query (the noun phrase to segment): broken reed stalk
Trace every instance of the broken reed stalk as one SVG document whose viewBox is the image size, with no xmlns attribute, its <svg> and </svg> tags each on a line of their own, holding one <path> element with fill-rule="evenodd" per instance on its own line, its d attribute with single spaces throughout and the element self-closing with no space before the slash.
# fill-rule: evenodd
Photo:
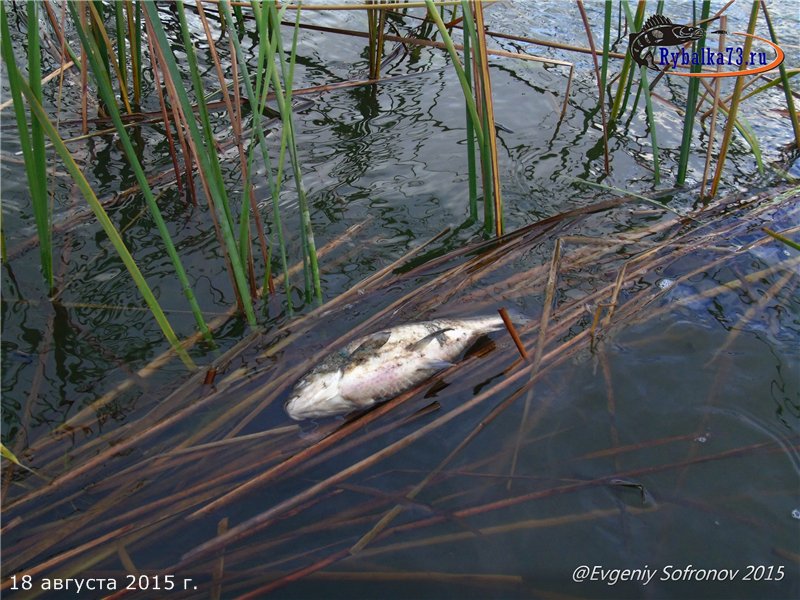
<svg viewBox="0 0 800 600">
<path fill-rule="evenodd" d="M 676 177 L 676 184 L 680 186 L 684 185 L 688 169 L 688 164 L 691 147 L 692 134 L 694 130 L 693 125 L 697 115 L 699 87 L 700 82 L 698 77 L 690 78 L 688 86 L 681 144 Z M 694 45 L 693 51 L 702 53 L 705 46 L 705 36 L 708 26 L 704 21 L 708 18 L 710 11 L 710 0 L 704 0 L 702 5 L 701 22 L 700 26 L 704 34 Z M 690 72 L 698 74 L 703 67 L 699 63 L 691 67 Z M 708 139 L 713 140 L 713 135 Z"/>
</svg>

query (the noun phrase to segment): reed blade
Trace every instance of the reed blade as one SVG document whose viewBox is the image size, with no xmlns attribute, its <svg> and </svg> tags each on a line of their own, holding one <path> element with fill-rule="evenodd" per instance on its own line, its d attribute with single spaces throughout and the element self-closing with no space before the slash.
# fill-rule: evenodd
<svg viewBox="0 0 800 600">
<path fill-rule="evenodd" d="M 125 265 L 171 346 L 187 367 L 195 369 L 194 363 L 180 343 L 159 304 L 139 268 L 91 187 L 42 107 L 38 102 L 29 86 L 22 80 L 20 87 L 32 111 L 44 130 L 76 184 L 83 194 L 103 229 Z M 9 66 L 9 72 L 17 68 Z"/>
</svg>

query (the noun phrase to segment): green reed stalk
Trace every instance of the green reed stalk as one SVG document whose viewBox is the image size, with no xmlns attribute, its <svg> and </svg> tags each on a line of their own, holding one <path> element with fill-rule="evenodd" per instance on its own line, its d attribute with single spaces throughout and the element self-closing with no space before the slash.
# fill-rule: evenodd
<svg viewBox="0 0 800 600">
<path fill-rule="evenodd" d="M 183 2 L 179 0 L 176 5 L 188 62 L 197 101 L 199 116 L 205 135 L 199 130 L 195 119 L 192 105 L 183 86 L 177 84 L 175 88 L 191 136 L 198 150 L 196 157 L 209 184 L 209 191 L 213 198 L 212 204 L 217 212 L 224 243 L 228 253 L 235 284 L 234 290 L 242 305 L 248 323 L 252 326 L 257 325 L 247 284 L 247 278 L 240 260 L 237 246 L 233 231 L 233 224 L 226 191 L 212 131 L 207 107 L 203 97 L 203 88 L 186 20 Z M 145 1 L 144 7 L 153 28 L 157 44 L 161 47 L 167 68 L 173 81 L 180 82 L 181 76 L 155 5 Z"/>
<path fill-rule="evenodd" d="M 779 67 L 780 77 L 783 87 L 787 105 L 795 136 L 795 146 L 800 148 L 800 123 L 798 120 L 798 115 L 794 103 L 794 97 L 791 87 L 789 83 L 789 79 L 784 61 Z M 765 2 L 761 0 L 761 6 L 770 34 L 772 42 L 778 45 L 779 43 Z"/>
<path fill-rule="evenodd" d="M 441 35 L 452 61 L 462 88 L 469 113 L 472 120 L 479 146 L 484 146 L 484 134 L 481 120 L 478 116 L 476 105 L 472 95 L 472 90 L 468 83 L 464 69 L 459 59 L 452 40 L 432 0 L 425 0 L 429 15 L 436 25 Z M 466 12 L 465 14 L 465 28 L 467 24 Z"/>
<path fill-rule="evenodd" d="M 256 78 L 256 91 L 253 90 L 247 64 L 237 38 L 233 40 L 242 73 L 242 78 L 247 96 L 253 111 L 253 126 L 251 134 L 250 151 L 251 158 L 255 147 L 252 136 L 256 136 L 262 155 L 272 199 L 273 222 L 279 245 L 281 266 L 284 274 L 284 284 L 287 300 L 287 313 L 291 316 L 293 312 L 287 255 L 279 206 L 280 180 L 274 177 L 266 141 L 260 122 L 266 106 L 270 80 L 275 67 L 274 57 L 280 37 L 271 34 L 269 23 L 270 19 L 269 11 L 265 10 L 260 4 L 254 1 L 251 5 L 256 21 L 260 39 Z M 227 2 L 221 2 L 220 6 L 229 26 L 232 24 Z M 268 287 L 272 269 L 268 263 L 265 275 L 264 287 Z M 279 23 L 287 9 L 285 4 L 278 13 L 277 19 Z"/>
<path fill-rule="evenodd" d="M 245 20 L 244 15 L 242 9 L 240 5 L 233 5 L 232 7 L 233 13 L 235 17 L 237 29 L 239 36 L 243 36 L 246 30 L 245 25 Z"/>
<path fill-rule="evenodd" d="M 647 75 L 647 67 L 640 65 L 640 89 L 644 95 L 645 99 L 647 120 L 650 131 L 653 156 L 654 182 L 656 185 L 660 183 L 660 169 L 659 150 L 656 131 L 656 124 L 654 119 L 652 102 Z M 634 22 L 627 0 L 623 4 L 629 22 Z M 637 31 L 639 30 L 637 25 Z"/>
<path fill-rule="evenodd" d="M 485 193 L 486 201 L 491 204 L 494 218 L 491 228 L 487 222 L 486 233 L 494 232 L 497 237 L 503 235 L 503 217 L 501 187 L 499 176 L 499 168 L 496 138 L 496 129 L 494 125 L 494 110 L 483 14 L 483 5 L 478 2 L 472 4 L 474 12 L 476 43 L 474 47 L 479 68 L 480 82 L 479 88 L 484 122 L 485 142 L 486 151 L 484 157 L 487 166 L 486 171 L 489 183 L 486 187 L 491 193 Z M 473 17 L 471 13 L 468 20 Z"/>
<path fill-rule="evenodd" d="M 480 69 L 480 59 L 477 49 L 478 42 L 476 29 L 471 7 L 467 1 L 462 0 L 461 7 L 463 17 L 464 59 L 464 72 L 467 86 L 471 92 L 470 97 L 474 99 L 477 111 L 480 96 L 480 79 L 476 76 Z M 487 232 L 491 230 L 493 224 L 492 205 L 487 197 L 486 183 L 487 179 L 485 155 L 486 150 L 485 145 L 478 142 L 478 157 L 480 161 L 481 180 L 483 196 L 484 218 L 484 226 Z M 465 103 L 467 130 L 467 135 L 473 146 L 471 154 L 468 147 L 468 171 L 471 171 L 474 182 L 474 188 L 477 203 L 477 168 L 474 144 L 477 140 L 476 129 L 476 124 L 471 117 L 469 104 Z M 480 104 L 481 110 L 477 112 L 479 117 L 484 118 L 485 114 L 484 106 Z M 479 124 L 481 131 L 485 131 L 485 123 L 483 119 Z M 473 83 L 473 75 L 476 79 Z M 475 208 L 477 216 L 477 204 Z M 472 180 L 469 187 L 473 185 Z"/>
<path fill-rule="evenodd" d="M 468 109 L 465 105 L 466 123 L 467 150 L 470 221 L 477 221 L 477 177 L 475 147 L 475 136 L 474 127 Z M 463 42 L 464 64 L 468 87 L 472 90 L 472 68 L 470 50 L 470 35 L 465 33 Z"/>
<path fill-rule="evenodd" d="M 134 6 L 132 0 L 126 0 L 127 10 L 127 16 L 129 32 L 129 39 L 132 45 L 131 55 L 133 82 L 133 90 L 134 102 L 137 106 L 141 104 L 142 58 L 142 41 L 141 34 L 143 25 L 142 20 L 141 5 L 138 1 Z"/>
<path fill-rule="evenodd" d="M 686 106 L 678 166 L 676 178 L 676 184 L 681 187 L 685 182 L 688 169 L 688 164 L 694 121 L 696 117 L 700 82 L 699 78 L 689 78 Z M 704 0 L 700 20 L 705 21 L 710 13 L 710 0 Z M 692 51 L 702 52 L 705 45 L 705 35 L 699 39 Z M 701 64 L 691 66 L 691 73 L 701 72 Z M 707 29 L 707 23 L 703 23 L 701 27 L 705 33 Z"/>
<path fill-rule="evenodd" d="M 197 367 L 180 343 L 158 302 L 117 230 L 109 217 L 57 131 L 31 89 L 20 77 L 15 64 L 7 62 L 9 76 L 18 82 L 20 91 L 27 97 L 29 107 L 53 145 L 76 184 L 83 194 L 101 226 L 128 270 L 166 338 L 176 353 L 188 368 L 193 369 Z M 3 20 L 3 31 L 7 32 L 4 7 L 0 4 L 0 14 Z M 7 54 L 5 48 L 8 38 L 4 35 L 4 55 Z"/>
<path fill-rule="evenodd" d="M 35 223 L 39 238 L 40 258 L 43 276 L 48 287 L 48 293 L 52 293 L 54 286 L 52 236 L 51 231 L 52 219 L 47 187 L 46 153 L 44 135 L 41 124 L 33 118 L 30 124 L 30 140 L 26 154 L 23 149 Z M 42 78 L 38 2 L 31 0 L 27 2 L 28 31 L 28 74 L 31 90 L 38 102 L 42 104 Z M 16 119 L 21 139 L 28 136 L 28 127 L 24 107 L 18 90 L 14 99 Z M 9 53 L 6 60 L 14 60 L 11 52 L 8 25 L 6 21 L 2 31 L 4 40 L 9 42 Z"/>
<path fill-rule="evenodd" d="M 89 8 L 90 14 L 94 14 L 96 18 L 92 19 L 89 24 L 90 29 L 98 46 L 100 58 L 109 80 L 111 76 L 111 68 L 109 60 L 109 53 L 110 47 L 103 44 L 103 34 L 105 33 L 103 23 L 104 3 L 100 0 L 90 0 L 87 4 Z"/>
<path fill-rule="evenodd" d="M 784 83 L 782 78 L 776 78 L 758 87 L 742 96 L 741 101 L 746 100 L 773 87 L 779 86 L 783 86 Z M 787 71 L 787 80 L 800 74 L 800 69 L 795 68 L 791 70 Z M 794 104 L 792 100 L 791 109 L 794 113 Z"/>
<path fill-rule="evenodd" d="M 133 145 L 122 121 L 119 110 L 114 100 L 114 92 L 111 82 L 108 78 L 108 72 L 103 69 L 98 45 L 83 27 L 78 16 L 75 3 L 70 1 L 69 6 L 77 32 L 80 38 L 100 95 L 116 128 L 118 136 L 164 244 L 168 255 L 171 260 L 198 327 L 206 339 L 211 339 L 211 334 L 206 324 L 179 256 L 170 235 Z"/>
<path fill-rule="evenodd" d="M 121 2 L 115 2 L 113 6 L 115 15 L 116 36 L 117 46 L 117 58 L 118 70 L 125 78 L 120 80 L 121 87 L 124 81 L 124 86 L 127 90 L 127 56 L 125 26 L 125 5 Z"/>
<path fill-rule="evenodd" d="M 125 78 L 123 71 L 124 65 L 121 65 L 114 61 L 109 64 L 108 53 L 113 54 L 113 46 L 105 26 L 102 21 L 102 12 L 98 11 L 95 3 L 88 3 L 92 17 L 91 27 L 95 33 L 95 40 L 102 57 L 105 52 L 105 60 L 104 62 L 108 79 L 111 80 L 111 68 L 115 71 L 120 91 L 120 98 L 129 114 L 133 113 L 128 96 Z"/>
<path fill-rule="evenodd" d="M 612 106 L 609 122 L 611 125 L 618 119 L 625 110 L 630 93 L 633 77 L 633 61 L 630 53 L 626 53 L 615 97 Z M 636 19 L 630 19 L 630 9 L 626 1 L 622 3 L 628 16 L 629 30 L 633 33 L 640 29 L 644 14 L 644 3 L 640 1 L 637 11 Z"/>
<path fill-rule="evenodd" d="M 481 129 L 484 133 L 483 142 L 479 142 L 479 149 L 483 197 L 484 217 L 484 230 L 488 235 L 494 229 L 495 223 L 494 204 L 492 200 L 492 188 L 489 183 L 491 176 L 491 161 L 489 157 L 490 147 L 489 142 L 488 115 L 483 88 L 484 81 L 479 75 L 483 70 L 482 57 L 480 51 L 480 43 L 478 39 L 478 29 L 474 20 L 471 7 L 466 0 L 462 0 L 461 5 L 463 17 L 464 40 L 469 39 L 472 50 L 470 57 L 470 73 L 465 67 L 465 72 L 469 86 L 473 91 L 476 107 L 481 106 L 478 114 L 481 119 Z M 474 85 L 471 78 L 473 73 L 475 74 Z M 475 129 L 473 123 L 473 134 Z"/>
<path fill-rule="evenodd" d="M 765 227 L 762 227 L 762 230 L 770 236 L 779 241 L 789 246 L 795 250 L 800 251 L 800 244 L 789 239 L 784 236 Z"/>
<path fill-rule="evenodd" d="M 306 256 L 309 262 L 311 281 L 313 285 L 313 292 L 318 304 L 322 304 L 322 296 L 318 263 L 314 237 L 306 195 L 302 179 L 293 123 L 291 102 L 293 77 L 299 29 L 299 22 L 300 12 L 298 9 L 289 66 L 287 66 L 282 47 L 278 44 L 277 55 L 281 69 L 286 91 L 283 92 L 277 69 L 273 71 L 272 76 L 276 99 L 283 122 L 283 127 L 288 136 L 288 146 L 297 189 L 301 216 L 301 230 Z M 280 22 L 274 3 L 270 3 L 269 8 L 273 17 L 273 35 L 280 36 Z M 307 288 L 307 295 L 311 292 Z"/>
<path fill-rule="evenodd" d="M 436 25 L 450 56 L 462 89 L 467 109 L 468 119 L 472 126 L 472 132 L 478 144 L 481 158 L 484 201 L 484 225 L 488 233 L 494 228 L 494 206 L 492 202 L 490 178 L 491 174 L 491 161 L 489 154 L 488 137 L 485 133 L 485 124 L 479 115 L 476 102 L 473 93 L 473 83 L 461 63 L 452 40 L 440 15 L 436 10 L 432 0 L 426 0 L 429 15 Z M 469 35 L 472 48 L 477 48 L 477 35 L 469 6 L 463 0 L 461 4 L 464 17 L 464 34 L 465 40 Z M 476 179 L 476 175 L 472 175 L 472 179 Z M 474 64 L 480 68 L 479 63 Z M 486 114 L 485 109 L 482 114 Z"/>
</svg>

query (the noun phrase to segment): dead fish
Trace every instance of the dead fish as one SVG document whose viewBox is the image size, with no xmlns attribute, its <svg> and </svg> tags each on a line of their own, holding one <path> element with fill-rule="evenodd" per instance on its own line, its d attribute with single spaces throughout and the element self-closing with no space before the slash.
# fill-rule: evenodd
<svg viewBox="0 0 800 600">
<path fill-rule="evenodd" d="M 650 69 L 660 71 L 659 67 L 655 62 L 653 55 L 655 46 L 669 46 L 678 45 L 701 38 L 704 34 L 702 29 L 697 27 L 676 25 L 663 15 L 652 15 L 644 24 L 639 32 L 630 34 L 629 40 L 629 50 L 635 62 Z"/>
<path fill-rule="evenodd" d="M 414 387 L 454 363 L 467 348 L 481 336 L 504 327 L 500 315 L 463 319 L 443 319 L 407 324 L 376 332 L 355 340 L 341 349 L 328 355 L 320 364 L 303 376 L 295 386 L 285 406 L 286 413 L 294 420 L 331 416 L 364 409 Z M 529 319 L 514 315 L 512 320 L 524 322 Z"/>
</svg>

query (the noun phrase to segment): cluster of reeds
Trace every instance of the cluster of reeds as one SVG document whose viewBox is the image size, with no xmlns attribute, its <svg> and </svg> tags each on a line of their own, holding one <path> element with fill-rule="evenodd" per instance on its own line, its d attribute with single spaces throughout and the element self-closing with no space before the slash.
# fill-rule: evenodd
<svg viewBox="0 0 800 600">
<path fill-rule="evenodd" d="M 100 116 L 110 120 L 136 178 L 140 195 L 144 198 L 201 334 L 211 340 L 210 332 L 174 242 L 165 223 L 149 178 L 128 132 L 136 124 L 135 109 L 141 105 L 142 69 L 146 63 L 152 71 L 175 172 L 174 184 L 196 203 L 198 195 L 194 182 L 199 179 L 225 260 L 238 307 L 252 327 L 257 321 L 253 303 L 266 288 L 274 288 L 271 261 L 272 247 L 277 249 L 286 290 L 288 313 L 292 311 L 286 246 L 278 203 L 288 153 L 297 189 L 306 298 L 322 302 L 319 272 L 309 209 L 303 186 L 292 119 L 292 93 L 297 31 L 295 27 L 291 53 L 285 54 L 280 23 L 288 7 L 277 9 L 274 2 L 254 3 L 249 6 L 261 43 L 255 74 L 250 74 L 237 35 L 231 33 L 231 63 L 223 67 L 212 42 L 210 48 L 222 98 L 238 152 L 242 177 L 239 215 L 234 213 L 231 195 L 237 193 L 226 184 L 207 100 L 208 83 L 203 81 L 183 1 L 171 6 L 178 18 L 186 64 L 179 64 L 156 4 L 129 1 L 106 6 L 92 2 L 69 2 L 60 20 L 50 1 L 26 3 L 29 65 L 26 78 L 16 64 L 6 12 L 12 5 L 2 7 L 3 58 L 8 70 L 10 87 L 22 145 L 37 227 L 42 269 L 50 292 L 54 294 L 51 202 L 45 165 L 48 158 L 44 137 L 48 138 L 108 236 L 176 353 L 191 367 L 192 362 L 176 336 L 145 277 L 71 153 L 51 115 L 43 108 L 41 60 L 38 41 L 42 7 L 46 8 L 50 23 L 62 45 L 62 72 L 70 67 L 80 68 L 84 83 L 97 93 Z M 267 239 L 263 218 L 256 205 L 251 178 L 256 152 L 263 161 L 273 201 L 272 240 Z M 263 116 L 269 99 L 275 100 L 282 125 L 279 155 L 271 157 L 264 138 Z M 215 27 L 239 33 L 245 24 L 241 9 L 225 2 L 214 5 L 220 10 Z M 64 22 L 68 16 L 80 40 L 80 50 L 74 51 L 67 40 Z M 252 228 L 256 229 L 263 277 L 257 278 Z M 192 7 L 200 17 L 209 40 L 213 39 L 202 2 Z M 87 132 L 88 110 L 84 95 L 82 128 Z M 249 133 L 242 129 L 248 113 L 252 119 Z M 143 48 L 141 31 L 146 31 L 147 51 Z"/>
<path fill-rule="evenodd" d="M 670 500 L 654 503 L 640 477 L 666 473 L 682 479 L 698 465 L 785 452 L 778 441 L 703 450 L 691 441 L 706 430 L 705 416 L 681 435 L 623 445 L 615 431 L 614 385 L 602 342 L 617 328 L 674 311 L 675 303 L 658 303 L 672 289 L 695 280 L 698 272 L 738 273 L 756 248 L 777 243 L 768 235 L 755 235 L 752 222 L 794 223 L 800 191 L 797 187 L 753 196 L 730 198 L 683 218 L 663 209 L 646 225 L 631 223 L 623 235 L 599 238 L 571 235 L 572 230 L 632 214 L 630 206 L 645 204 L 640 196 L 624 196 L 558 215 L 494 240 L 477 243 L 397 274 L 395 263 L 264 340 L 251 336 L 220 358 L 213 387 L 198 373 L 162 401 L 159 397 L 123 426 L 77 443 L 72 433 L 98 427 L 100 402 L 110 402 L 125 389 L 121 385 L 64 424 L 57 433 L 34 440 L 26 454 L 40 478 L 4 484 L 4 572 L 33 578 L 131 574 L 192 576 L 199 590 L 186 592 L 186 597 L 257 597 L 306 577 L 347 578 L 351 567 L 364 572 L 365 581 L 381 580 L 380 572 L 370 573 L 370 558 L 420 548 L 451 547 L 467 540 L 618 518 L 620 507 L 520 519 L 517 508 L 613 486 L 632 487 L 641 498 L 622 510 L 631 516 L 660 511 Z M 428 382 L 347 423 L 327 422 L 303 437 L 294 423 L 252 431 L 255 421 L 280 410 L 275 405 L 306 367 L 342 344 L 383 324 L 391 315 L 484 312 L 499 306 L 490 289 L 501 290 L 505 301 L 525 298 L 539 307 L 538 318 L 518 332 L 523 359 L 509 339 L 499 336 L 495 347 L 482 348 L 439 376 L 451 384 L 433 401 L 427 398 Z M 534 477 L 518 466 L 517 456 L 551 434 L 538 427 L 563 387 L 563 372 L 578 353 L 594 352 L 606 376 L 611 445 L 570 460 L 612 459 L 605 475 L 568 481 Z M 777 300 L 796 294 L 796 256 L 682 297 L 679 303 L 711 302 L 757 283 L 768 282 L 769 290 L 743 314 L 714 360 L 722 373 L 731 357 L 725 351 L 742 329 Z M 458 421 L 459 439 L 447 438 L 448 453 L 398 479 L 387 492 L 380 468 L 393 458 Z M 538 399 L 523 420 L 517 438 L 494 452 L 475 451 L 475 443 L 523 397 Z M 330 335 L 309 353 L 303 336 L 360 302 L 382 306 L 367 320 L 342 335 Z M 616 460 L 658 447 L 687 452 L 685 458 L 623 469 Z M 591 265 L 595 274 L 577 297 L 563 294 L 565 282 L 579 276 Z M 674 276 L 671 287 L 639 284 L 668 267 Z M 230 509 L 255 497 L 245 520 L 230 524 Z M 400 570 L 393 575 L 432 581 L 456 574 L 433 570 L 427 577 Z M 156 360 L 124 385 L 141 385 L 160 365 Z M 171 547 L 185 539 L 168 567 L 154 548 Z M 502 581 L 501 574 L 476 573 L 470 586 Z M 535 250 L 550 249 L 551 261 L 539 265 Z M 64 502 L 85 507 L 64 517 Z M 782 228 L 782 237 L 797 235 L 797 225 Z M 420 247 L 401 259 L 406 265 L 422 251 Z M 348 508 L 326 511 L 343 497 Z M 454 497 L 449 483 L 456 481 L 462 491 Z M 0 587 L 8 589 L 13 581 L 6 577 Z M 495 524 L 481 524 L 488 514 Z M 507 584 L 522 584 L 517 575 Z"/>
<path fill-rule="evenodd" d="M 437 2 L 427 0 L 418 37 L 388 34 L 387 13 L 412 18 L 407 9 L 418 4 L 375 2 L 339 6 L 311 5 L 306 7 L 270 2 L 198 2 L 190 6 L 202 23 L 203 32 L 189 31 L 184 3 L 178 0 L 171 8 L 176 16 L 186 64 L 179 63 L 157 5 L 128 0 L 107 6 L 93 2 L 67 2 L 63 10 L 51 0 L 2 7 L 3 59 L 8 69 L 10 88 L 28 178 L 44 280 L 51 294 L 57 293 L 53 272 L 52 192 L 48 190 L 46 137 L 50 142 L 113 244 L 173 349 L 189 367 L 193 365 L 136 262 L 69 149 L 57 125 L 59 117 L 46 110 L 41 85 L 71 68 L 80 70 L 83 90 L 82 119 L 84 136 L 115 133 L 136 176 L 138 193 L 144 198 L 200 332 L 208 340 L 212 335 L 157 202 L 153 177 L 142 162 L 129 132 L 145 120 L 139 113 L 145 91 L 157 96 L 161 111 L 150 118 L 162 121 L 175 173 L 171 184 L 194 203 L 202 195 L 208 206 L 239 312 L 252 327 L 258 321 L 254 302 L 283 282 L 287 315 L 293 308 L 286 238 L 287 215 L 281 215 L 279 196 L 289 158 L 298 200 L 297 230 L 301 241 L 305 301 L 323 301 L 311 210 L 304 188 L 293 119 L 293 97 L 312 90 L 294 90 L 294 68 L 299 28 L 367 37 L 369 46 L 369 79 L 339 83 L 329 89 L 379 82 L 387 44 L 434 46 L 447 51 L 465 96 L 469 211 L 471 221 L 478 220 L 481 189 L 484 229 L 495 236 L 503 233 L 503 205 L 489 63 L 490 55 L 569 66 L 564 105 L 566 111 L 573 66 L 567 62 L 488 47 L 490 37 L 591 52 L 595 63 L 604 140 L 605 168 L 609 172 L 608 140 L 628 109 L 632 117 L 643 95 L 653 154 L 653 182 L 660 183 L 662 167 L 653 103 L 658 97 L 646 69 L 639 67 L 636 97 L 629 107 L 637 72 L 628 53 L 615 77 L 610 76 L 612 61 L 623 56 L 611 51 L 613 2 L 604 2 L 603 49 L 595 48 L 593 31 L 582 2 L 576 2 L 588 35 L 588 50 L 488 30 L 484 21 L 485 3 L 472 0 Z M 675 183 L 684 184 L 697 123 L 710 119 L 710 135 L 701 195 L 715 195 L 735 128 L 751 147 L 760 170 L 764 168 L 759 142 L 738 109 L 742 101 L 775 85 L 783 85 L 796 139 L 800 143 L 800 130 L 788 78 L 797 72 L 780 65 L 780 75 L 745 95 L 744 90 L 768 76 L 739 77 L 730 98 L 722 98 L 719 78 L 713 86 L 698 78 L 689 80 L 685 110 L 684 126 Z M 368 31 L 356 32 L 301 22 L 303 11 L 324 9 L 365 10 Z M 241 170 L 241 186 L 226 185 L 213 125 L 221 118 L 227 119 Z M 28 29 L 27 74 L 16 65 L 6 10 L 26 11 Z M 39 30 L 45 19 L 60 44 L 61 68 L 45 77 L 42 72 Z M 224 111 L 211 118 L 208 81 L 203 80 L 196 50 L 196 35 L 204 35 L 217 79 L 215 108 Z M 620 2 L 619 36 L 639 30 L 647 13 L 645 1 L 639 1 L 634 14 L 627 0 Z M 275 102 L 281 128 L 279 156 L 271 156 L 265 139 L 263 114 L 270 110 L 268 101 Z M 253 191 L 253 174 L 257 169 L 261 161 L 272 200 L 271 218 L 265 223 Z M 97 95 L 98 112 L 114 129 L 88 134 L 88 94 Z M 693 21 L 706 30 L 718 20 L 724 30 L 725 7 L 710 17 L 710 1 L 705 1 Z M 754 1 L 747 33 L 754 33 L 759 14 L 763 14 L 773 43 L 778 43 L 765 3 Z M 260 42 L 252 73 L 240 39 L 253 30 Z M 222 60 L 213 38 L 215 31 L 228 31 L 228 59 Z M 719 112 L 726 114 L 725 130 L 717 152 L 712 144 Z M 292 27 L 291 50 L 285 54 L 281 27 Z M 157 85 L 145 90 L 141 72 L 151 69 Z M 78 33 L 79 46 L 67 38 L 70 26 Z"/>
</svg>

